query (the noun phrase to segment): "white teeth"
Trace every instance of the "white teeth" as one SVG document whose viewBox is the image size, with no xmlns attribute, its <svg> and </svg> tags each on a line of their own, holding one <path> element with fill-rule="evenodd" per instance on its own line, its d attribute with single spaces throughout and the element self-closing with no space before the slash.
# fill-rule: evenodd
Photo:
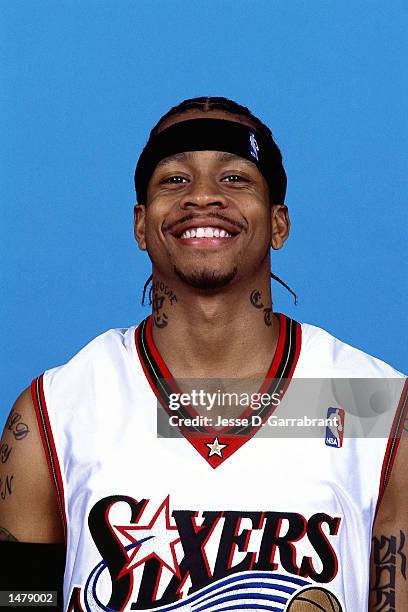
<svg viewBox="0 0 408 612">
<path fill-rule="evenodd" d="M 222 229 L 210 227 L 197 227 L 199 228 L 194 228 L 190 230 L 186 230 L 181 234 L 180 238 L 184 239 L 195 238 L 195 237 L 200 238 L 206 238 L 219 237 L 223 238 L 226 237 L 228 238 L 232 236 L 226 231 Z"/>
</svg>

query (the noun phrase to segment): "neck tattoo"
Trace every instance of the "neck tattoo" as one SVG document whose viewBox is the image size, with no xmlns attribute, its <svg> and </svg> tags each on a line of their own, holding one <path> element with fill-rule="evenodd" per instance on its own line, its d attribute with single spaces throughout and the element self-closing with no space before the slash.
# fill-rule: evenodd
<svg viewBox="0 0 408 612">
<path fill-rule="evenodd" d="M 152 285 L 153 292 L 152 299 L 152 312 L 154 325 L 159 329 L 161 329 L 167 326 L 169 321 L 169 311 L 177 302 L 177 296 L 171 288 L 162 281 L 155 280 Z"/>
<path fill-rule="evenodd" d="M 262 301 L 262 292 L 256 289 L 251 292 L 250 297 L 250 302 L 253 307 L 259 310 L 263 310 L 264 321 L 265 325 L 269 327 L 273 325 L 273 315 L 272 308 L 266 307 Z"/>
</svg>

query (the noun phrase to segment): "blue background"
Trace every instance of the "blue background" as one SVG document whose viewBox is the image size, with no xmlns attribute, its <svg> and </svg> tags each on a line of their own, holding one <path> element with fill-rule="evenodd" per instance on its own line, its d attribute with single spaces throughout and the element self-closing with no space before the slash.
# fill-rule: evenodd
<svg viewBox="0 0 408 612">
<path fill-rule="evenodd" d="M 274 292 L 274 308 L 298 319 L 322 326 L 341 339 L 383 359 L 401 370 L 408 370 L 406 299 L 408 280 L 406 258 L 407 186 L 407 44 L 408 8 L 406 2 L 363 1 L 183 0 L 127 1 L 97 0 L 17 1 L 1 3 L 1 228 L 1 422 L 17 394 L 45 369 L 64 362 L 92 338 L 108 328 L 129 326 L 149 314 L 140 304 L 141 289 L 150 269 L 148 257 L 138 251 L 132 237 L 133 176 L 134 164 L 152 126 L 167 109 L 184 98 L 199 95 L 225 95 L 247 105 L 271 127 L 282 150 L 289 179 L 287 200 L 292 220 L 292 236 L 282 252 L 273 254 L 273 270 L 297 291 L 300 303 L 295 309 L 291 296 L 277 285 Z"/>
</svg>

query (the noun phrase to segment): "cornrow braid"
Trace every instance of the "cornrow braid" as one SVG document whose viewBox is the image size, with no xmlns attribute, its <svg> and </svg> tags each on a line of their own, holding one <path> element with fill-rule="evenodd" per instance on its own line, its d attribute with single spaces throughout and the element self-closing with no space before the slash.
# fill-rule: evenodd
<svg viewBox="0 0 408 612">
<path fill-rule="evenodd" d="M 164 115 L 160 118 L 158 122 L 153 128 L 150 133 L 150 138 L 158 133 L 161 126 L 168 118 L 182 114 L 187 111 L 196 109 L 206 112 L 213 110 L 223 110 L 231 114 L 236 115 L 243 116 L 252 121 L 256 127 L 258 132 L 267 140 L 273 139 L 271 130 L 246 107 L 234 101 L 224 97 L 197 97 L 190 99 L 186 99 L 179 104 L 173 107 Z"/>
</svg>

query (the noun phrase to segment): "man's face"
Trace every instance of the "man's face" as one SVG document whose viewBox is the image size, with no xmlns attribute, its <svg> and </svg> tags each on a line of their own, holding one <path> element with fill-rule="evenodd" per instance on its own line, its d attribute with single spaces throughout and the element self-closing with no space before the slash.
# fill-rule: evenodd
<svg viewBox="0 0 408 612">
<path fill-rule="evenodd" d="M 199 289 L 215 289 L 248 276 L 252 278 L 265 260 L 269 263 L 272 227 L 268 185 L 255 164 L 234 154 L 215 151 L 197 151 L 177 154 L 164 159 L 157 166 L 149 182 L 146 207 L 135 207 L 135 234 L 141 247 L 147 249 L 156 271 L 168 278 L 174 275 L 188 284 Z M 163 128 L 179 121 L 204 117 L 227 119 L 237 121 L 236 117 L 222 111 L 203 112 L 191 111 L 166 122 Z M 241 118 L 242 122 L 253 127 L 250 123 Z"/>
</svg>

